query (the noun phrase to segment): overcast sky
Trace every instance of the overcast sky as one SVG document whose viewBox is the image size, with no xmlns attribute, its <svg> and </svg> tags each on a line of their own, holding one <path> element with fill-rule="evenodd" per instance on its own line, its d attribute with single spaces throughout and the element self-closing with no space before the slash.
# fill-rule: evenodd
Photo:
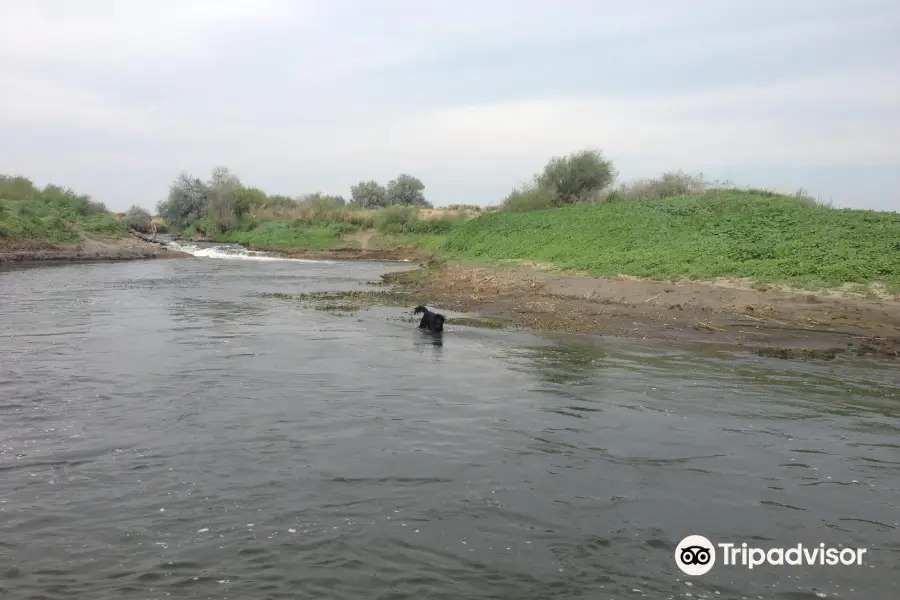
<svg viewBox="0 0 900 600">
<path fill-rule="evenodd" d="M 598 0 L 1 0 L 0 15 L 0 171 L 69 186 L 123 211 L 134 202 L 152 209 L 181 169 L 206 179 L 214 165 L 226 165 L 248 185 L 291 196 L 316 191 L 346 195 L 359 180 L 387 181 L 403 171 L 420 177 L 433 203 L 494 203 L 541 168 L 550 156 L 597 146 L 617 164 L 622 181 L 680 168 L 747 185 L 807 190 L 840 206 L 900 210 L 900 5 L 897 0 L 634 0 L 629 2 Z"/>
</svg>

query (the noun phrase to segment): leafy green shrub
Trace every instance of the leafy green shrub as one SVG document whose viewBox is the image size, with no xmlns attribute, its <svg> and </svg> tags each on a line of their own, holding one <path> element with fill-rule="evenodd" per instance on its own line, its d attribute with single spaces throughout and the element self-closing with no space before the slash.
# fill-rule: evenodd
<svg viewBox="0 0 900 600">
<path fill-rule="evenodd" d="M 200 234 L 197 229 L 192 226 L 189 226 L 183 229 L 182 229 L 178 237 L 181 239 L 190 239 L 202 234 Z"/>
<path fill-rule="evenodd" d="M 448 233 L 455 227 L 466 220 L 465 217 L 457 216 L 447 216 L 443 217 L 428 219 L 414 219 L 404 222 L 387 223 L 382 229 L 383 233 L 396 234 L 419 235 L 444 235 Z"/>
<path fill-rule="evenodd" d="M 523 186 L 518 189 L 512 191 L 502 202 L 502 210 L 509 212 L 518 212 L 547 209 L 553 206 L 553 200 L 551 192 L 547 189 L 536 186 Z"/>
<path fill-rule="evenodd" d="M 423 235 L 440 235 L 447 234 L 458 225 L 467 219 L 459 217 L 446 216 L 440 218 L 415 220 L 407 222 L 404 228 L 404 233 Z"/>
<path fill-rule="evenodd" d="M 702 174 L 689 174 L 682 171 L 672 171 L 662 174 L 659 178 L 644 179 L 621 185 L 607 197 L 607 201 L 626 200 L 654 200 L 679 196 L 692 195 L 700 195 L 712 187 L 711 183 L 705 180 Z"/>
<path fill-rule="evenodd" d="M 130 228 L 143 233 L 149 233 L 152 229 L 151 224 L 152 220 L 149 212 L 139 206 L 133 205 L 126 212 L 122 220 L 125 227 Z"/>
<path fill-rule="evenodd" d="M 57 243 L 67 243 L 77 241 L 84 232 L 97 232 L 113 234 L 122 234 L 122 228 L 113 216 L 106 211 L 103 204 L 91 200 L 89 196 L 78 194 L 69 189 L 50 184 L 40 189 L 25 177 L 0 175 L 0 238 L 19 239 Z"/>
<path fill-rule="evenodd" d="M 110 213 L 104 213 L 102 214 L 95 214 L 85 217 L 80 222 L 81 228 L 84 232 L 106 235 L 125 235 L 125 228 L 124 224 L 120 222 Z"/>
<path fill-rule="evenodd" d="M 231 242 L 258 247 L 275 247 L 321 249 L 332 247 L 339 241 L 341 233 L 356 229 L 348 224 L 329 223 L 321 224 L 310 224 L 300 220 L 292 221 L 269 221 L 247 231 L 229 231 L 211 236 L 213 240 L 223 242 Z"/>
<path fill-rule="evenodd" d="M 535 180 L 536 186 L 548 192 L 554 205 L 567 205 L 588 201 L 611 184 L 615 180 L 616 172 L 612 162 L 604 158 L 600 151 L 592 149 L 575 152 L 563 157 L 552 157 Z"/>
<path fill-rule="evenodd" d="M 521 212 L 539 210 L 555 206 L 563 206 L 587 202 L 594 202 L 603 197 L 602 193 L 615 179 L 616 171 L 612 162 L 604 158 L 600 150 L 583 150 L 564 156 L 551 158 L 540 173 L 535 175 L 532 182 L 512 191 L 502 202 L 502 210 L 509 212 Z"/>
</svg>

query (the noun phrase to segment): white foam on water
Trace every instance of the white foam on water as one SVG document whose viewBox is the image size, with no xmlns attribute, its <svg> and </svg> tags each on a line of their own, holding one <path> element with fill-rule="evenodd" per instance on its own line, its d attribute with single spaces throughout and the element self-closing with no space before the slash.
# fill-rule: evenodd
<svg viewBox="0 0 900 600">
<path fill-rule="evenodd" d="M 238 245 L 224 245 L 205 247 L 201 247 L 194 244 L 182 244 L 174 241 L 167 244 L 172 250 L 186 253 L 201 258 L 264 261 L 281 261 L 328 264 L 335 261 L 324 260 L 289 258 L 271 256 L 263 252 L 248 250 Z"/>
</svg>

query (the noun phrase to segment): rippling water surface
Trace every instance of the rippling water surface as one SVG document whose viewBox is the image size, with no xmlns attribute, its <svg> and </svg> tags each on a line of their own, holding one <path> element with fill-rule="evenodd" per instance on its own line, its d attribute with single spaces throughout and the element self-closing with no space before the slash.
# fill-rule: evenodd
<svg viewBox="0 0 900 600">
<path fill-rule="evenodd" d="M 395 266 L 361 263 L 197 259 L 0 270 L 0 598 L 90 599 L 187 598 L 507 599 L 588 598 L 830 598 L 891 599 L 900 597 L 900 398 L 897 369 L 884 362 L 805 363 L 606 338 L 546 336 L 450 326 L 439 340 L 403 320 L 412 308 L 375 308 L 348 315 L 316 310 L 262 293 L 361 288 Z M 863 566 L 717 567 L 701 578 L 684 576 L 673 561 L 675 545 L 689 534 L 763 547 L 838 545 L 868 548 Z"/>
</svg>

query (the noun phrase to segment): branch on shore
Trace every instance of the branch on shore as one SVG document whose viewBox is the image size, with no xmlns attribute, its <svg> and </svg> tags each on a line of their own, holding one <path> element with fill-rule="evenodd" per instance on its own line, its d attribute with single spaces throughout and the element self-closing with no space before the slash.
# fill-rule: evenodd
<svg viewBox="0 0 900 600">
<path fill-rule="evenodd" d="M 168 244 L 163 241 L 157 239 L 155 235 L 150 235 L 144 234 L 132 228 L 127 229 L 131 235 L 138 238 L 145 242 L 159 245 L 164 246 Z"/>
</svg>

